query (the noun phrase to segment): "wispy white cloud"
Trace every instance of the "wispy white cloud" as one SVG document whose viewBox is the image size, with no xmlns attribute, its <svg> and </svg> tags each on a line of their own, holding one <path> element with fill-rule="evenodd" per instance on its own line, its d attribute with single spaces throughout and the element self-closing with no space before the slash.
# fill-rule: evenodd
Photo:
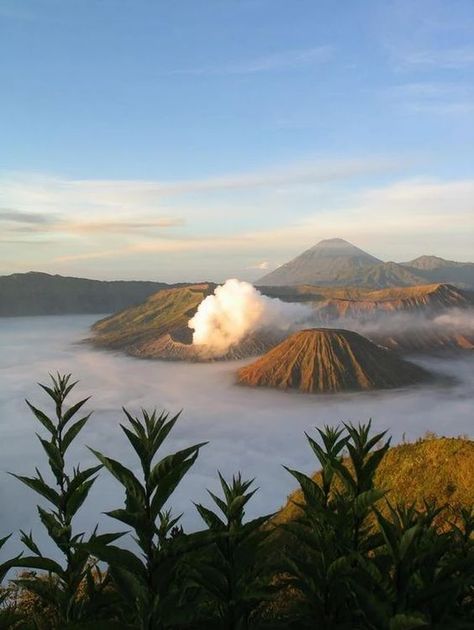
<svg viewBox="0 0 474 630">
<path fill-rule="evenodd" d="M 271 269 L 272 268 L 277 266 L 270 263 L 270 262 L 266 260 L 248 266 L 247 268 L 253 270 L 267 271 Z"/>
<path fill-rule="evenodd" d="M 463 46 L 465 47 L 447 48 L 440 47 L 425 49 L 400 50 L 398 53 L 398 59 L 403 65 L 415 68 L 437 68 L 451 70 L 468 68 L 474 65 L 474 46 Z"/>
<path fill-rule="evenodd" d="M 0 222 L 10 224 L 27 224 L 38 225 L 51 223 L 53 221 L 53 217 L 48 215 L 21 211 L 10 208 L 0 208 Z"/>
<path fill-rule="evenodd" d="M 272 53 L 259 57 L 226 64 L 173 70 L 170 74 L 190 75 L 194 76 L 207 75 L 242 75 L 287 70 L 325 63 L 332 58 L 334 51 L 332 47 L 327 45 L 321 46 L 289 50 Z"/>
<path fill-rule="evenodd" d="M 0 221 L 3 235 L 9 234 L 54 235 L 83 235 L 102 234 L 107 235 L 134 232 L 143 232 L 150 233 L 157 229 L 177 227 L 184 225 L 184 219 L 176 217 L 166 217 L 144 220 L 95 220 L 91 221 L 72 220 L 55 215 L 50 215 L 35 213 L 9 212 L 0 212 Z"/>
<path fill-rule="evenodd" d="M 176 216 L 166 204 L 167 199 L 177 200 L 180 196 L 198 195 L 205 196 L 214 193 L 239 190 L 274 189 L 281 186 L 312 185 L 346 180 L 363 175 L 397 171 L 406 163 L 402 158 L 376 156 L 368 158 L 340 159 L 311 159 L 272 168 L 191 180 L 163 181 L 129 180 L 77 180 L 42 174 L 10 172 L 0 172 L 0 205 L 6 208 L 16 208 L 15 212 L 35 218 L 58 216 L 65 218 L 79 230 L 82 224 L 83 231 L 100 231 L 100 227 L 117 229 L 121 222 L 131 227 L 142 228 L 154 222 L 156 227 L 176 226 L 182 220 L 182 216 Z"/>
<path fill-rule="evenodd" d="M 0 206 L 3 210 L 1 272 L 35 269 L 86 275 L 98 275 L 94 270 L 107 268 L 114 278 L 136 271 L 135 277 L 164 277 L 169 280 L 197 275 L 220 279 L 219 273 L 258 275 L 323 238 L 339 236 L 353 241 L 381 258 L 410 259 L 421 253 L 435 253 L 446 257 L 466 259 L 471 257 L 474 228 L 474 180 L 442 181 L 424 179 L 400 180 L 389 185 L 359 189 L 365 175 L 377 172 L 393 175 L 399 160 L 366 157 L 361 159 L 307 161 L 273 169 L 203 179 L 173 182 L 139 181 L 78 180 L 40 175 L 3 173 L 0 178 Z M 355 177 L 362 177 L 356 188 L 339 185 Z M 48 247 L 29 247 L 27 241 L 32 244 L 48 242 Z M 235 194 L 237 190 L 247 191 L 245 196 Z"/>
<path fill-rule="evenodd" d="M 352 240 L 384 259 L 414 257 L 422 253 L 435 253 L 449 257 L 468 259 L 472 254 L 472 235 L 474 231 L 474 180 L 451 181 L 419 180 L 407 180 L 351 194 L 334 207 L 320 209 L 317 214 L 279 228 L 271 228 L 267 230 L 247 230 L 236 233 L 230 231 L 224 235 L 206 235 L 201 237 L 163 238 L 146 238 L 119 249 L 101 250 L 57 257 L 55 261 L 59 263 L 106 258 L 126 258 L 156 254 L 173 254 L 193 252 L 197 255 L 213 253 L 226 257 L 232 255 L 255 258 L 255 253 L 263 251 L 280 260 L 285 251 L 294 255 L 321 239 L 337 236 Z M 260 272 L 275 266 L 265 260 L 244 267 Z M 393 255 L 398 249 L 399 255 Z"/>
<path fill-rule="evenodd" d="M 351 194 L 344 200 L 339 201 L 336 208 L 324 210 L 294 225 L 273 233 L 261 234 L 262 244 L 267 237 L 282 248 L 287 244 L 294 243 L 295 252 L 305 241 L 308 245 L 322 238 L 339 236 L 356 242 L 382 259 L 393 258 L 400 260 L 417 252 L 437 253 L 442 256 L 467 260 L 472 259 L 472 236 L 474 232 L 474 180 L 444 181 L 421 179 L 401 181 Z"/>
<path fill-rule="evenodd" d="M 151 219 L 138 221 L 129 221 L 125 220 L 119 221 L 109 221 L 105 220 L 99 221 L 65 222 L 56 224 L 54 228 L 58 231 L 69 232 L 79 234 L 106 233 L 119 233 L 133 231 L 147 232 L 156 229 L 184 226 L 185 222 L 182 218 L 163 217 L 155 220 Z"/>
<path fill-rule="evenodd" d="M 429 82 L 413 82 L 393 86 L 382 90 L 382 96 L 401 110 L 407 113 L 428 113 L 436 115 L 457 115 L 470 114 L 474 112 L 474 87 L 463 83 Z"/>
</svg>

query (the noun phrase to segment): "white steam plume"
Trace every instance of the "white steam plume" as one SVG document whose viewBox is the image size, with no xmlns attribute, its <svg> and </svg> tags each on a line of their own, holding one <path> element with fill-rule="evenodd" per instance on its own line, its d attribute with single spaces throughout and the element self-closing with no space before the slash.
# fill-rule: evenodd
<svg viewBox="0 0 474 630">
<path fill-rule="evenodd" d="M 248 335 L 262 329 L 278 330 L 283 331 L 288 330 L 296 324 L 309 319 L 313 313 L 310 306 L 301 304 L 287 303 L 277 299 L 264 296 L 250 283 L 231 279 L 215 289 L 214 295 L 209 296 L 202 301 L 194 317 L 188 322 L 188 326 L 194 330 L 193 339 L 193 344 L 206 346 L 206 350 L 216 356 L 223 356 L 230 347 L 238 343 Z"/>
</svg>

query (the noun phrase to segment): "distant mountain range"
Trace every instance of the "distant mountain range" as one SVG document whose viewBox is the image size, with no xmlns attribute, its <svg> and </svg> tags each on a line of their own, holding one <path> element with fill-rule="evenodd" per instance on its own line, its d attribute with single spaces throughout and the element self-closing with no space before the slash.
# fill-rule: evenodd
<svg viewBox="0 0 474 630">
<path fill-rule="evenodd" d="M 96 314 L 114 312 L 144 301 L 150 295 L 164 288 L 177 285 L 169 285 L 159 282 L 133 281 L 102 281 L 33 272 L 0 276 L 0 316 L 20 316 L 87 313 Z"/>
<path fill-rule="evenodd" d="M 259 286 L 283 286 L 306 285 L 363 287 L 376 289 L 381 288 L 410 286 L 434 283 L 448 283 L 465 288 L 474 288 L 474 263 L 463 263 L 445 260 L 435 256 L 421 256 L 411 261 L 402 263 L 384 262 L 367 253 L 343 239 L 335 238 L 321 241 L 295 258 L 262 277 L 255 283 Z"/>
<path fill-rule="evenodd" d="M 266 294 L 286 298 L 278 293 L 288 291 L 287 301 L 307 301 L 306 292 L 315 288 L 317 293 L 322 293 L 324 288 L 347 288 L 349 300 L 354 300 L 351 291 L 366 289 L 370 290 L 436 284 L 450 284 L 463 289 L 474 289 L 474 263 L 461 263 L 447 260 L 434 256 L 421 256 L 411 261 L 402 263 L 384 262 L 342 239 L 324 240 L 287 263 L 261 278 L 255 283 Z M 27 316 L 36 315 L 113 313 L 143 302 L 152 295 L 164 289 L 190 286 L 189 283 L 168 284 L 161 282 L 139 281 L 103 281 L 33 272 L 0 276 L 0 316 Z M 357 300 L 364 300 L 364 296 L 357 296 Z M 298 295 L 294 295 L 296 286 Z M 315 299 L 322 300 L 322 295 Z"/>
</svg>

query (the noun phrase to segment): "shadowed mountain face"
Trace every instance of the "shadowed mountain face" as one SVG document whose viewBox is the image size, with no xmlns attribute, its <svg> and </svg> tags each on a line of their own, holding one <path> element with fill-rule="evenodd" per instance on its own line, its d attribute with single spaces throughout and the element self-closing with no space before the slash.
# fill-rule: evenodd
<svg viewBox="0 0 474 630">
<path fill-rule="evenodd" d="M 383 262 L 344 240 L 336 238 L 322 241 L 310 249 L 273 271 L 259 279 L 256 284 L 260 286 L 288 286 L 304 284 L 317 285 L 347 286 L 373 288 L 401 287 L 434 283 L 451 283 L 461 287 L 474 288 L 474 263 L 458 263 L 431 256 L 423 256 L 407 263 Z"/>
<path fill-rule="evenodd" d="M 399 358 L 390 351 L 379 347 L 360 335 L 352 331 L 332 329 L 307 329 L 293 334 L 262 357 L 251 364 L 240 369 L 238 375 L 239 383 L 254 386 L 262 386 L 280 389 L 294 389 L 304 392 L 317 393 L 394 388 L 414 384 L 426 379 L 429 375 L 422 369 Z"/>
<path fill-rule="evenodd" d="M 44 273 L 30 272 L 0 277 L 0 316 L 26 316 L 39 315 L 105 313 L 118 311 L 134 304 L 140 303 L 153 293 L 170 286 L 164 283 L 157 282 L 127 281 L 101 281 L 55 275 L 51 275 Z"/>
<path fill-rule="evenodd" d="M 403 264 L 404 267 L 425 279 L 425 281 L 433 281 L 451 283 L 467 287 L 474 288 L 474 263 L 461 263 L 444 259 L 434 256 L 421 256 L 413 260 Z"/>
</svg>

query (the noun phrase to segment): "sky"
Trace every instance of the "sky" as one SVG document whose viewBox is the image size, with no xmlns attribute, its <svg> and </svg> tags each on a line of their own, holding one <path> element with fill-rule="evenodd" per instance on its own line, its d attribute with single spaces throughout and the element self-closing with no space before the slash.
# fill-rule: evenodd
<svg viewBox="0 0 474 630">
<path fill-rule="evenodd" d="M 470 0 L 340 0 L 92 0 L 0 0 L 0 275 L 31 270 L 103 279 L 147 279 L 167 281 L 223 280 L 229 277 L 253 280 L 325 238 L 342 237 L 384 260 L 406 261 L 425 253 L 461 261 L 474 260 L 474 2 Z"/>
</svg>

